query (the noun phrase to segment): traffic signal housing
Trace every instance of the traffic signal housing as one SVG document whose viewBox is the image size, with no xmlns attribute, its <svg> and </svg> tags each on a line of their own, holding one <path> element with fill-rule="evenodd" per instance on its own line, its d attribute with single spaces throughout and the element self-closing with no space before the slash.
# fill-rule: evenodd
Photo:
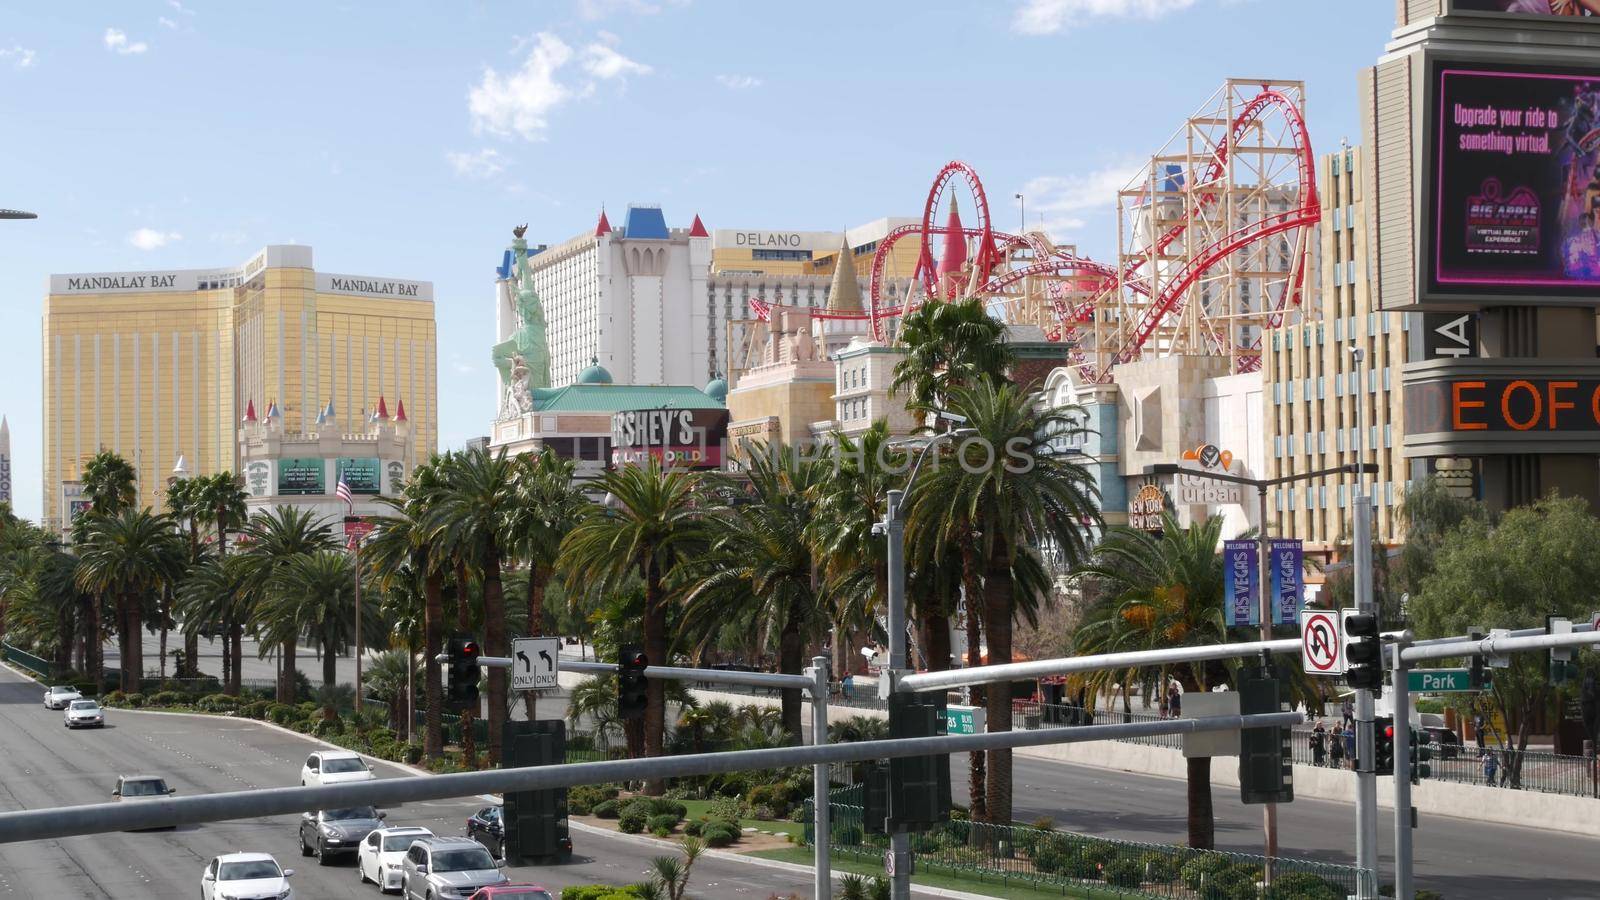
<svg viewBox="0 0 1600 900">
<path fill-rule="evenodd" d="M 619 650 L 617 683 L 618 687 L 618 710 L 620 718 L 627 720 L 643 718 L 648 702 L 648 680 L 644 674 L 649 661 L 643 650 L 636 646 L 625 646 Z"/>
<path fill-rule="evenodd" d="M 887 763 L 875 760 L 860 764 L 859 781 L 862 786 L 863 830 L 867 834 L 886 834 L 888 819 L 889 772 Z"/>
<path fill-rule="evenodd" d="M 1480 654 L 1475 654 L 1470 658 L 1469 679 L 1469 687 L 1476 692 L 1487 688 L 1487 681 L 1484 657 Z M 1474 642 L 1482 641 L 1485 636 L 1483 629 L 1477 626 L 1472 626 L 1467 629 L 1468 640 Z"/>
<path fill-rule="evenodd" d="M 509 792 L 504 795 L 502 822 L 505 857 L 514 865 L 570 854 L 572 848 L 567 819 L 567 788 Z M 508 721 L 504 724 L 502 769 L 562 764 L 565 757 L 564 721 L 556 719 L 533 721 Z"/>
<path fill-rule="evenodd" d="M 465 711 L 476 712 L 480 706 L 479 684 L 481 676 L 479 661 L 482 654 L 480 645 L 472 635 L 457 632 L 451 636 L 447 645 L 448 686 L 446 696 L 446 706 L 458 713 Z"/>
<path fill-rule="evenodd" d="M 1551 685 L 1558 687 L 1577 680 L 1581 675 L 1576 663 L 1574 647 L 1549 648 L 1548 675 Z M 1573 624 L 1566 617 L 1547 616 L 1546 624 L 1547 634 L 1571 634 Z"/>
<path fill-rule="evenodd" d="M 1375 749 L 1374 770 L 1377 775 L 1394 775 L 1394 719 L 1390 717 L 1376 717 L 1374 721 L 1374 739 Z"/>
<path fill-rule="evenodd" d="M 1247 804 L 1286 803 L 1294 801 L 1291 747 L 1291 729 L 1287 727 L 1243 728 L 1240 733 L 1239 776 L 1242 802 Z M 1265 675 L 1260 668 L 1249 668 L 1241 676 L 1238 686 L 1241 715 L 1269 714 L 1285 711 L 1283 684 L 1268 671 Z"/>
<path fill-rule="evenodd" d="M 1381 640 L 1377 616 L 1365 613 L 1346 611 L 1342 618 L 1346 655 L 1349 665 L 1346 675 L 1347 684 L 1351 687 L 1381 693 L 1384 677 Z"/>
<path fill-rule="evenodd" d="M 1432 758 L 1433 752 L 1429 742 L 1429 736 L 1426 732 L 1419 729 L 1411 729 L 1410 754 L 1410 776 L 1413 783 L 1419 783 L 1422 779 L 1431 777 L 1431 766 L 1429 762 Z"/>
<path fill-rule="evenodd" d="M 923 756 L 894 758 L 889 760 L 888 828 L 891 832 L 900 827 L 915 831 L 931 827 L 948 821 L 950 809 L 950 771 L 948 753 Z M 942 692 L 930 693 L 894 693 L 889 700 L 889 737 L 893 739 L 941 736 L 946 734 L 947 696 Z"/>
</svg>

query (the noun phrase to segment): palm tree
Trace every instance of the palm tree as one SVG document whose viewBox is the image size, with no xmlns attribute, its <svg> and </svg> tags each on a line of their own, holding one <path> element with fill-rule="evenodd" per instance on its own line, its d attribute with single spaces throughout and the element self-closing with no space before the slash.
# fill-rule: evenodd
<svg viewBox="0 0 1600 900">
<path fill-rule="evenodd" d="M 101 515 L 115 515 L 125 509 L 133 506 L 137 500 L 137 475 L 133 467 L 122 457 L 113 451 L 101 450 L 85 463 L 82 473 L 82 484 L 84 495 L 90 500 L 90 510 Z"/>
<path fill-rule="evenodd" d="M 241 571 L 246 573 L 250 591 L 256 599 L 264 599 L 273 581 L 290 562 L 302 556 L 338 547 L 330 524 L 310 510 L 287 506 L 279 506 L 247 520 L 242 532 L 247 549 L 236 557 L 242 560 Z M 274 629 L 258 611 L 255 623 L 261 654 L 275 644 L 281 648 L 276 698 L 278 702 L 291 703 L 295 700 L 299 629 Z M 274 631 L 274 640 L 267 639 L 266 631 Z"/>
<path fill-rule="evenodd" d="M 246 596 L 253 592 L 249 562 L 244 556 L 222 557 L 208 555 L 191 568 L 177 589 L 176 610 L 186 636 L 196 634 L 211 623 L 235 621 L 242 617 L 243 608 L 252 601 Z"/>
<path fill-rule="evenodd" d="M 954 451 L 949 462 L 925 473 L 909 497 L 908 531 L 921 533 L 921 541 L 964 548 L 969 541 L 971 564 L 982 567 L 981 579 L 966 575 L 969 606 L 978 606 L 976 593 L 981 583 L 981 609 L 990 665 L 1010 663 L 1013 619 L 1019 612 L 1033 622 L 1040 600 L 1053 586 L 1040 548 L 1051 547 L 1070 565 L 1087 557 L 1090 535 L 1099 522 L 1098 493 L 1087 470 L 1067 457 L 1054 455 L 1053 441 L 1082 432 L 1081 411 L 1068 408 L 1037 409 L 1033 398 L 1011 383 L 996 384 L 985 377 L 972 387 L 955 387 L 949 398 L 951 411 L 963 416 L 975 435 Z M 1011 753 L 1007 750 L 990 751 L 987 758 L 987 805 L 992 822 L 1011 822 Z M 989 685 L 984 694 L 990 731 L 1009 730 L 1011 721 L 1010 684 Z"/>
<path fill-rule="evenodd" d="M 411 580 L 421 593 L 424 666 L 424 753 L 430 758 L 437 758 L 443 750 L 441 710 L 442 694 L 441 669 L 437 657 L 441 649 L 444 617 L 442 597 L 446 557 L 434 545 L 421 521 L 441 483 L 438 457 L 434 457 L 413 471 L 399 499 L 379 498 L 397 511 L 397 515 L 381 517 L 376 530 L 366 545 L 366 555 L 381 588 Z"/>
<path fill-rule="evenodd" d="M 954 388 L 973 385 L 982 379 L 1001 380 L 1014 360 L 1014 353 L 1004 341 L 1004 325 L 992 316 L 981 299 L 968 298 L 949 302 L 934 300 L 902 317 L 899 336 L 907 355 L 895 366 L 891 392 L 907 391 L 909 408 L 924 410 L 943 408 Z"/>
<path fill-rule="evenodd" d="M 452 456 L 443 468 L 443 485 L 423 523 L 431 538 L 473 566 L 481 580 L 484 608 L 485 656 L 508 656 L 502 574 L 502 565 L 507 544 L 507 521 L 518 504 L 515 480 L 516 461 L 508 459 L 504 449 L 492 454 L 487 449 L 479 448 Z M 499 766 L 503 725 L 508 709 L 507 669 L 497 667 L 488 669 L 488 715 L 489 765 Z M 466 601 L 465 583 L 461 584 L 461 601 Z"/>
<path fill-rule="evenodd" d="M 411 648 L 387 650 L 376 655 L 364 673 L 364 683 L 365 695 L 389 705 L 389 726 L 403 734 L 402 724 L 407 712 L 407 688 L 414 682 L 415 668 L 415 659 Z"/>
<path fill-rule="evenodd" d="M 511 552 L 527 566 L 527 635 L 542 635 L 546 587 L 553 572 L 562 540 L 584 514 L 589 502 L 574 480 L 574 463 L 546 449 L 537 454 L 520 456 L 516 462 L 516 501 L 508 516 L 506 532 Z M 528 690 L 524 695 L 527 719 L 535 720 L 537 692 Z"/>
<path fill-rule="evenodd" d="M 244 502 L 246 495 L 242 488 L 242 479 L 230 472 L 225 471 L 209 476 L 196 477 L 192 499 L 198 520 L 213 526 L 216 538 L 215 547 L 219 557 L 227 557 L 228 534 L 232 524 L 242 522 L 246 516 Z M 224 666 L 226 678 L 225 691 L 231 695 L 239 695 L 241 683 L 243 618 L 224 621 Z M 243 614 L 248 615 L 248 609 L 242 609 Z"/>
<path fill-rule="evenodd" d="M 138 691 L 142 674 L 142 623 L 145 603 L 151 592 L 158 591 L 174 582 L 181 570 L 184 551 L 169 516 L 149 511 L 126 508 L 116 515 L 91 515 L 88 520 L 76 576 L 80 588 L 115 598 L 121 666 L 121 688 L 126 691 Z"/>
<path fill-rule="evenodd" d="M 1093 562 L 1080 568 L 1080 575 L 1094 580 L 1104 594 L 1086 612 L 1074 635 L 1074 648 L 1080 655 L 1217 643 L 1228 640 L 1224 614 L 1224 577 L 1222 559 L 1217 551 L 1223 519 L 1216 515 L 1188 528 L 1181 528 L 1169 512 L 1163 514 L 1163 530 L 1157 535 L 1126 528 L 1112 529 L 1097 549 Z M 1209 850 L 1214 846 L 1214 822 L 1210 781 L 1210 757 L 1187 759 L 1187 794 L 1189 846 Z M 1186 692 L 1210 689 L 1206 665 L 1179 664 L 1159 675 L 1177 679 Z M 1115 684 L 1127 686 L 1146 679 L 1138 670 L 1098 673 L 1088 684 L 1096 690 Z"/>
<path fill-rule="evenodd" d="M 748 618 L 778 635 L 778 671 L 798 675 L 805 663 L 805 648 L 815 643 L 828 625 L 828 611 L 818 583 L 817 564 L 806 536 L 817 514 L 817 496 L 831 474 L 832 462 L 827 456 L 803 458 L 791 447 L 770 450 L 762 445 L 752 452 L 742 482 L 718 479 L 715 502 L 703 522 L 713 537 L 709 551 L 685 567 L 688 580 L 683 627 L 714 637 L 726 621 Z M 787 689 L 782 692 L 782 725 L 794 744 L 801 740 L 801 692 Z"/>
<path fill-rule="evenodd" d="M 202 511 L 199 504 L 201 481 L 195 478 L 174 478 L 169 482 L 166 492 L 166 505 L 168 513 L 187 536 L 189 551 L 186 565 L 192 568 L 200 563 L 201 551 L 199 531 Z M 185 644 L 183 654 L 183 667 L 175 673 L 179 677 L 198 677 L 198 631 L 185 628 Z M 163 618 L 162 647 L 165 655 L 166 628 L 171 609 Z"/>
<path fill-rule="evenodd" d="M 321 550 L 313 553 L 293 555 L 276 571 L 260 604 L 260 615 L 273 634 L 282 639 L 291 630 L 317 642 L 322 654 L 322 691 L 324 720 L 337 717 L 335 705 L 337 677 L 336 663 L 339 655 L 349 651 L 353 645 L 356 602 L 353 566 L 349 556 L 337 550 Z M 363 613 L 369 615 L 377 612 L 370 595 L 362 596 Z"/>
<path fill-rule="evenodd" d="M 644 583 L 643 645 L 648 659 L 664 663 L 668 660 L 666 583 L 685 555 L 700 545 L 701 533 L 695 491 L 699 479 L 693 473 L 665 470 L 653 459 L 644 466 L 627 466 L 608 472 L 591 487 L 608 495 L 606 507 L 592 509 L 562 541 L 559 559 L 569 584 L 585 584 L 596 590 L 621 590 L 629 579 L 637 575 Z M 645 755 L 660 756 L 664 744 L 665 698 L 660 679 L 649 679 L 644 724 Z M 654 779 L 646 787 L 652 793 L 660 793 L 663 784 Z"/>
</svg>

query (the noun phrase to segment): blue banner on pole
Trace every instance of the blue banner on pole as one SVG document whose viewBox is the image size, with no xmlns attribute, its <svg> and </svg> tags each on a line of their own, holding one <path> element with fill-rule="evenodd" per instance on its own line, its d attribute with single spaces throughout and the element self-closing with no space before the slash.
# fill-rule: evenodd
<svg viewBox="0 0 1600 900">
<path fill-rule="evenodd" d="M 1257 546 L 1254 540 L 1232 540 L 1225 542 L 1223 550 L 1227 614 L 1227 624 L 1231 626 L 1260 625 L 1259 606 L 1257 598 L 1259 576 Z"/>
<path fill-rule="evenodd" d="M 1273 602 L 1273 624 L 1298 624 L 1299 613 L 1304 603 L 1303 544 L 1299 539 L 1276 539 L 1269 541 L 1269 564 Z"/>
</svg>

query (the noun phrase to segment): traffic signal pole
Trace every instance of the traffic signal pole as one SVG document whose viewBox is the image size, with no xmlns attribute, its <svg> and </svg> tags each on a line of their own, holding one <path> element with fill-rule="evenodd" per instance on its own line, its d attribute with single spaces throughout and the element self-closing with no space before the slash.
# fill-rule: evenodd
<svg viewBox="0 0 1600 900">
<path fill-rule="evenodd" d="M 1411 804 L 1411 781 L 1413 765 L 1411 761 L 1411 738 L 1408 672 L 1403 656 L 1404 643 L 1398 642 L 1389 646 L 1392 653 L 1392 697 L 1394 705 L 1393 746 L 1394 776 L 1395 900 L 1414 900 L 1412 857 L 1413 851 L 1412 837 L 1413 815 Z"/>
<path fill-rule="evenodd" d="M 882 526 L 887 538 L 887 618 L 889 650 L 888 686 L 891 692 L 897 688 L 896 682 L 907 672 L 908 662 L 906 628 L 907 618 L 905 594 L 904 523 L 900 508 L 904 495 L 902 491 L 890 489 L 887 493 L 886 511 Z M 912 859 L 908 832 L 904 826 L 896 826 L 890 837 L 891 842 L 886 861 L 891 883 L 890 900 L 910 900 Z"/>
<path fill-rule="evenodd" d="M 1356 838 L 1357 867 L 1362 871 L 1358 892 L 1359 900 L 1372 900 L 1378 896 L 1378 848 L 1376 750 L 1374 727 L 1374 692 L 1359 688 L 1356 692 L 1355 714 L 1357 747 Z M 1354 556 L 1355 596 L 1358 609 L 1364 614 L 1378 616 L 1379 612 L 1373 593 L 1373 573 L 1371 529 L 1371 504 L 1364 487 L 1354 499 Z"/>
<path fill-rule="evenodd" d="M 813 804 L 814 900 L 831 900 L 831 835 L 830 782 L 829 765 L 824 763 L 813 764 Z M 825 746 L 828 742 L 828 658 L 821 656 L 812 657 L 812 666 L 805 672 L 813 679 L 812 702 L 812 746 Z"/>
</svg>

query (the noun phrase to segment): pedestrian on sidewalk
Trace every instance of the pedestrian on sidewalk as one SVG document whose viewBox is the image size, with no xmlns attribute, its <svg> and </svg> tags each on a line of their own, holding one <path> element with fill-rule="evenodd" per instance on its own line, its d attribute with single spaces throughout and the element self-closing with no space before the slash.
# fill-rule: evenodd
<svg viewBox="0 0 1600 900">
<path fill-rule="evenodd" d="M 1349 763 L 1350 768 L 1355 769 L 1358 764 L 1356 752 L 1356 733 L 1352 725 L 1348 723 L 1345 726 L 1342 735 L 1345 755 Z"/>
<path fill-rule="evenodd" d="M 1489 749 L 1485 749 L 1482 753 L 1482 760 L 1485 783 L 1488 786 L 1494 786 L 1495 780 L 1495 776 L 1498 765 L 1498 761 L 1493 750 Z"/>
<path fill-rule="evenodd" d="M 1352 702 L 1348 697 L 1342 701 L 1342 717 L 1344 725 L 1348 728 L 1353 722 L 1353 716 L 1354 712 Z"/>
<path fill-rule="evenodd" d="M 1319 720 L 1316 724 L 1310 736 L 1310 745 L 1312 752 L 1314 765 L 1320 767 L 1326 765 L 1326 740 L 1327 736 L 1324 724 Z"/>
<path fill-rule="evenodd" d="M 1342 733 L 1338 725 L 1335 725 L 1328 736 L 1329 741 L 1330 759 L 1329 763 L 1331 767 L 1338 769 L 1343 767 L 1344 753 L 1344 743 Z"/>
<path fill-rule="evenodd" d="M 848 701 L 852 698 L 853 682 L 853 674 L 846 674 L 842 680 L 841 685 L 841 690 L 843 699 Z"/>
<path fill-rule="evenodd" d="M 1176 684 L 1169 685 L 1167 705 L 1172 718 L 1181 718 L 1181 692 Z"/>
</svg>

